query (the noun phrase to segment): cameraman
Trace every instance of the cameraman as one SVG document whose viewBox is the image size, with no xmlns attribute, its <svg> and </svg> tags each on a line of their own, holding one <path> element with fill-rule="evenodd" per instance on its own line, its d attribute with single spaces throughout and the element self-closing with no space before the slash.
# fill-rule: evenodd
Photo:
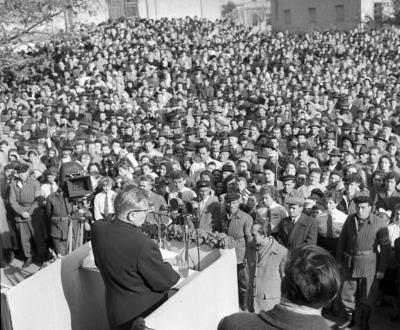
<svg viewBox="0 0 400 330">
<path fill-rule="evenodd" d="M 50 221 L 50 234 L 55 252 L 59 256 L 63 256 L 67 254 L 68 230 L 70 222 L 70 218 L 69 215 L 72 210 L 72 206 L 67 197 L 63 193 L 62 189 L 58 188 L 57 191 L 50 193 L 46 201 L 46 213 Z"/>
<path fill-rule="evenodd" d="M 126 185 L 115 199 L 115 217 L 113 222 L 101 220 L 94 222 L 92 233 L 92 243 L 95 260 L 104 281 L 106 302 L 111 329 L 131 329 L 133 322 L 140 317 L 146 317 L 167 299 L 167 291 L 179 280 L 179 276 L 168 263 L 164 263 L 160 252 L 155 243 L 141 232 L 140 227 L 145 221 L 149 208 L 147 192 L 132 185 Z"/>
</svg>

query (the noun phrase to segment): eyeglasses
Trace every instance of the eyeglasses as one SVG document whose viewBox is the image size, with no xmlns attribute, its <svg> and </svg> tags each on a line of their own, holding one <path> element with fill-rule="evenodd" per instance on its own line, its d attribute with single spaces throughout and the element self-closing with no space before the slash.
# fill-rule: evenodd
<svg viewBox="0 0 400 330">
<path fill-rule="evenodd" d="M 128 213 L 133 213 L 146 212 L 146 213 L 150 212 L 150 211 L 149 207 L 148 209 L 145 209 L 133 210 Z"/>
</svg>

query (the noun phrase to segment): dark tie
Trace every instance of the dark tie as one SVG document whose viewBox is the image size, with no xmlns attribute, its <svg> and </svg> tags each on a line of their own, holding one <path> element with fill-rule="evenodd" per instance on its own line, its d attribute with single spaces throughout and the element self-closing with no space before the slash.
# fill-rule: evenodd
<svg viewBox="0 0 400 330">
<path fill-rule="evenodd" d="M 271 226 L 271 210 L 268 206 L 266 216 L 266 224 L 270 224 Z"/>
<path fill-rule="evenodd" d="M 329 212 L 328 214 L 327 225 L 327 238 L 333 238 L 333 221 L 332 216 Z"/>
<path fill-rule="evenodd" d="M 104 215 L 106 218 L 109 214 L 109 209 L 108 211 L 109 205 L 109 198 L 107 192 L 106 195 L 104 209 Z"/>
<path fill-rule="evenodd" d="M 183 196 L 182 192 L 178 192 L 178 198 L 182 200 Z"/>
</svg>

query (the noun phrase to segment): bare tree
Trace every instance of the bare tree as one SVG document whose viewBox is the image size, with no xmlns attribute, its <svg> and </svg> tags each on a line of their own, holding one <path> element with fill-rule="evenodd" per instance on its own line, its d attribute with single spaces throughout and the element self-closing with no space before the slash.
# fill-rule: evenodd
<svg viewBox="0 0 400 330">
<path fill-rule="evenodd" d="M 0 0 L 0 72 L 35 59 L 29 59 L 25 56 L 21 56 L 21 53 L 17 50 L 22 46 L 34 42 L 39 42 L 48 39 L 53 32 L 47 28 L 54 19 L 65 18 L 66 22 L 66 27 L 70 28 L 73 27 L 73 17 L 79 11 L 88 10 L 96 0 Z"/>
<path fill-rule="evenodd" d="M 223 17 L 227 17 L 233 15 L 236 9 L 236 5 L 232 2 L 225 3 L 227 4 L 222 5 L 221 16 Z"/>
</svg>

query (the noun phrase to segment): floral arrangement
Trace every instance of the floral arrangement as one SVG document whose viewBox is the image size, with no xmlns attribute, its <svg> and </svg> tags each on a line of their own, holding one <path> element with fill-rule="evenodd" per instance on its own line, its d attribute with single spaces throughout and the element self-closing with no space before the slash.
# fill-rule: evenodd
<svg viewBox="0 0 400 330">
<path fill-rule="evenodd" d="M 233 238 L 224 233 L 216 232 L 218 231 L 212 232 L 199 229 L 189 229 L 189 239 L 191 243 L 202 245 L 206 245 L 212 248 L 217 248 L 221 249 L 234 248 L 235 242 Z M 179 241 L 183 241 L 185 233 L 184 232 L 183 226 L 175 224 L 170 224 L 169 226 L 161 225 L 161 233 L 162 239 L 166 239 L 168 241 L 174 240 Z M 158 228 L 156 224 L 144 223 L 141 228 L 143 233 L 150 238 L 154 239 L 158 239 Z"/>
</svg>

